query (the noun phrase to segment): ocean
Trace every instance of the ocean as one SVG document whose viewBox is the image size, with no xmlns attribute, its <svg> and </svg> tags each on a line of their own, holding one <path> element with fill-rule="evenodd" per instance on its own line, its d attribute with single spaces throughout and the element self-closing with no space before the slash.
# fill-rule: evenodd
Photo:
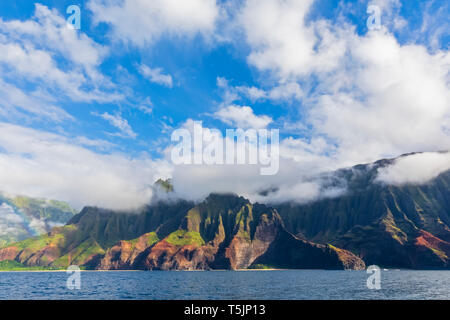
<svg viewBox="0 0 450 320">
<path fill-rule="evenodd" d="M 380 284 L 381 290 L 368 289 L 366 282 L 370 275 L 363 271 L 288 270 L 276 270 L 272 271 L 200 271 L 196 272 L 168 271 L 81 271 L 80 276 L 80 289 L 68 289 L 67 280 L 70 275 L 63 272 L 0 272 L 0 299 L 147 299 L 151 300 L 194 299 L 224 299 L 228 300 L 267 299 L 283 300 L 288 299 L 444 299 L 450 299 L 450 271 L 429 271 L 387 270 L 381 271 Z"/>
</svg>

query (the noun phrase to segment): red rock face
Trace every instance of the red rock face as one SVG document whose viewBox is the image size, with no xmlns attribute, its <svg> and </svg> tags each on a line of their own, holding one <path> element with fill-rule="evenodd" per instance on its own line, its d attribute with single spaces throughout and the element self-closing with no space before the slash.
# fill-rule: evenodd
<svg viewBox="0 0 450 320">
<path fill-rule="evenodd" d="M 41 250 L 30 256 L 26 261 L 27 265 L 32 266 L 47 266 L 49 265 L 55 260 L 59 257 L 59 251 L 56 245 L 48 245 Z"/>
<path fill-rule="evenodd" d="M 244 269 L 256 264 L 262 264 L 275 267 L 298 268 L 305 268 L 364 269 L 365 265 L 361 259 L 349 251 L 331 246 L 317 244 L 296 238 L 285 230 L 278 216 L 274 214 L 271 219 L 261 219 L 256 227 L 252 237 L 242 229 L 242 226 L 235 228 L 232 235 L 226 235 L 220 226 L 214 239 L 202 246 L 194 245 L 177 246 L 169 243 L 165 240 L 160 241 L 154 245 L 146 247 L 145 237 L 139 240 L 134 247 L 127 241 L 121 241 L 108 251 L 97 269 L 133 269 L 156 270 L 201 270 L 218 268 L 237 269 Z M 450 243 L 442 240 L 425 231 L 421 230 L 415 240 L 414 246 L 409 249 L 411 261 L 416 267 L 428 267 L 424 265 L 420 265 L 420 261 L 430 261 L 436 266 L 447 267 L 450 254 Z M 9 251 L 1 250 L 0 254 L 6 257 L 12 257 L 17 253 L 9 247 Z M 437 256 L 441 261 L 432 261 Z"/>
<path fill-rule="evenodd" d="M 253 240 L 246 238 L 239 233 L 233 237 L 229 245 L 225 251 L 225 257 L 229 260 L 230 268 L 233 269 L 243 269 L 247 268 L 260 256 L 266 252 L 270 245 L 275 239 L 281 226 L 281 224 L 277 217 L 272 220 L 261 220 L 260 224 L 256 228 Z"/>
<path fill-rule="evenodd" d="M 202 270 L 209 269 L 209 264 L 214 256 L 214 248 L 207 246 L 186 245 L 182 246 L 176 246 L 164 240 L 162 240 L 150 249 L 150 251 L 143 263 L 144 268 L 148 270 Z"/>
<path fill-rule="evenodd" d="M 155 223 L 157 232 L 146 233 L 132 240 L 119 240 L 116 244 L 105 251 L 105 242 L 100 246 L 98 239 L 105 239 L 104 234 L 111 236 L 112 226 L 105 229 L 91 228 L 94 222 L 99 225 L 98 218 L 107 221 L 121 221 L 125 223 L 121 228 L 126 229 L 128 216 L 120 217 L 116 215 L 109 220 L 109 213 L 103 212 L 90 217 L 88 211 L 81 217 L 87 221 L 82 225 L 75 224 L 48 234 L 46 240 L 49 245 L 42 247 L 39 238 L 28 247 L 21 251 L 15 246 L 0 249 L 0 260 L 15 260 L 30 266 L 51 266 L 55 264 L 63 265 L 72 259 L 80 265 L 100 270 L 177 270 L 242 269 L 258 267 L 289 268 L 360 269 L 364 267 L 364 261 L 348 251 L 299 239 L 287 231 L 277 211 L 266 206 L 257 204 L 253 205 L 243 198 L 232 195 L 215 195 L 209 197 L 204 203 L 176 214 L 174 220 L 166 219 L 167 225 Z M 159 211 L 157 218 L 166 217 Z M 74 218 L 74 223 L 83 223 L 78 220 Z"/>
<path fill-rule="evenodd" d="M 149 234 L 145 234 L 140 237 L 135 242 L 129 241 L 120 241 L 106 252 L 104 256 L 96 267 L 96 269 L 101 270 L 128 270 L 132 269 L 137 268 L 140 260 L 145 250 L 149 247 L 147 243 L 148 243 Z"/>
<path fill-rule="evenodd" d="M 155 270 L 202 270 L 222 268 L 235 270 L 248 268 L 257 261 L 275 267 L 279 266 L 290 268 L 315 267 L 341 269 L 363 269 L 365 266 L 363 261 L 349 251 L 315 244 L 296 238 L 285 230 L 278 215 L 274 212 L 270 215 L 262 215 L 252 231 L 250 224 L 240 223 L 227 230 L 232 233 L 227 235 L 221 218 L 213 239 L 203 245 L 194 244 L 184 245 L 177 245 L 170 243 L 165 239 L 146 247 L 144 241 L 138 240 L 137 244 L 133 247 L 129 241 L 121 241 L 107 252 L 97 269 L 132 269 Z M 279 255 L 281 250 L 288 254 Z M 299 259 L 298 256 L 304 257 L 309 260 Z M 195 227 L 195 231 L 201 229 Z"/>
<path fill-rule="evenodd" d="M 418 246 L 422 246 L 438 250 L 441 250 L 447 253 L 450 251 L 450 243 L 442 240 L 434 236 L 430 233 L 423 230 L 419 230 L 420 235 L 416 238 L 416 243 L 414 243 Z"/>
<path fill-rule="evenodd" d="M 117 245 L 113 246 L 110 250 L 109 249 L 101 261 L 97 269 L 102 270 L 119 270 L 127 267 L 130 262 L 131 250 L 131 246 L 124 241 L 120 241 Z"/>
<path fill-rule="evenodd" d="M 356 256 L 352 253 L 346 250 L 341 249 L 333 247 L 327 247 L 330 251 L 335 253 L 337 257 L 337 260 L 341 262 L 344 270 L 364 270 L 366 266 L 365 265 L 365 264 L 360 258 Z"/>
<path fill-rule="evenodd" d="M 24 250 L 20 250 L 14 246 L 0 249 L 0 261 L 5 260 L 15 260 L 21 263 L 23 263 L 29 266 L 48 266 L 52 262 L 58 258 L 60 253 L 56 245 L 51 244 L 44 247 L 38 250 L 34 251 L 27 248 Z"/>
<path fill-rule="evenodd" d="M 16 247 L 8 247 L 6 248 L 0 249 L 0 261 L 7 260 L 14 260 L 18 254 L 19 253 L 19 249 Z"/>
<path fill-rule="evenodd" d="M 414 243 L 415 249 L 413 253 L 412 258 L 413 262 L 419 267 L 427 267 L 427 265 L 424 265 L 423 261 L 433 261 L 436 266 L 449 267 L 450 265 L 450 243 L 440 239 L 436 237 L 430 233 L 420 229 L 419 234 Z"/>
</svg>

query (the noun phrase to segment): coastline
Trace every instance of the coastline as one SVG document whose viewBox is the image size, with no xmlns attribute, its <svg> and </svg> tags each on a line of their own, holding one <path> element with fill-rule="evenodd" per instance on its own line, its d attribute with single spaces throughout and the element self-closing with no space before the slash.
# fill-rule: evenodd
<svg viewBox="0 0 450 320">
<path fill-rule="evenodd" d="M 201 270 L 138 270 L 134 269 L 124 270 L 85 270 L 81 269 L 80 272 L 150 272 L 154 271 L 159 272 L 163 272 L 167 271 L 172 272 L 230 272 L 268 271 L 316 271 L 314 270 L 321 271 L 366 271 L 364 270 L 353 270 L 331 269 L 302 269 L 264 268 L 262 269 L 238 269 L 234 270 L 228 269 Z M 0 273 L 23 272 L 37 272 L 41 273 L 48 272 L 67 272 L 67 269 L 50 270 L 42 269 L 35 269 L 37 270 L 29 269 L 22 270 L 0 270 Z M 450 271 L 450 270 L 446 269 L 397 269 L 384 269 L 381 271 Z"/>
</svg>

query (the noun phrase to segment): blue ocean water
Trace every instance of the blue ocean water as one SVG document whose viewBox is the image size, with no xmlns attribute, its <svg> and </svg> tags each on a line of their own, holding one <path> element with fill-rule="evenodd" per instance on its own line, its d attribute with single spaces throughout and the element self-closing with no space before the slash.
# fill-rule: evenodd
<svg viewBox="0 0 450 320">
<path fill-rule="evenodd" d="M 381 272 L 381 290 L 368 290 L 366 282 L 369 275 L 364 271 L 287 270 L 278 271 L 217 271 L 195 272 L 165 271 L 110 271 L 106 272 L 86 271 L 81 272 L 81 290 L 69 290 L 66 285 L 69 275 L 64 272 L 0 272 L 0 299 L 161 299 L 165 300 L 178 299 L 227 299 L 231 300 L 248 299 L 390 299 L 450 299 L 450 271 L 422 271 L 390 270 Z"/>
</svg>

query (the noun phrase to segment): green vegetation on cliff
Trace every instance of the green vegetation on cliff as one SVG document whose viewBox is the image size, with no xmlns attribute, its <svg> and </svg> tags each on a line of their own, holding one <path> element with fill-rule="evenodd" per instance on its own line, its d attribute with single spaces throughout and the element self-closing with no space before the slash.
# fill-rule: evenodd
<svg viewBox="0 0 450 320">
<path fill-rule="evenodd" d="M 173 245 L 179 246 L 190 245 L 194 245 L 201 246 L 205 244 L 205 242 L 202 238 L 199 232 L 182 230 L 177 230 L 169 235 L 166 239 L 167 242 Z"/>
<path fill-rule="evenodd" d="M 58 270 L 58 268 L 52 267 L 37 266 L 31 267 L 22 264 L 16 261 L 12 260 L 3 260 L 5 261 L 0 261 L 0 271 L 41 271 Z"/>
<path fill-rule="evenodd" d="M 57 267 L 66 267 L 70 265 L 83 265 L 87 262 L 92 258 L 96 256 L 102 256 L 105 252 L 98 244 L 94 239 L 88 239 L 69 252 L 52 262 L 51 265 Z"/>
<path fill-rule="evenodd" d="M 132 249 L 134 249 L 136 245 L 141 239 L 141 238 L 145 236 L 146 239 L 145 243 L 146 247 L 149 247 L 156 243 L 160 240 L 156 232 L 151 232 L 149 233 L 143 235 L 143 236 L 133 239 L 129 241 L 131 243 Z"/>
</svg>

